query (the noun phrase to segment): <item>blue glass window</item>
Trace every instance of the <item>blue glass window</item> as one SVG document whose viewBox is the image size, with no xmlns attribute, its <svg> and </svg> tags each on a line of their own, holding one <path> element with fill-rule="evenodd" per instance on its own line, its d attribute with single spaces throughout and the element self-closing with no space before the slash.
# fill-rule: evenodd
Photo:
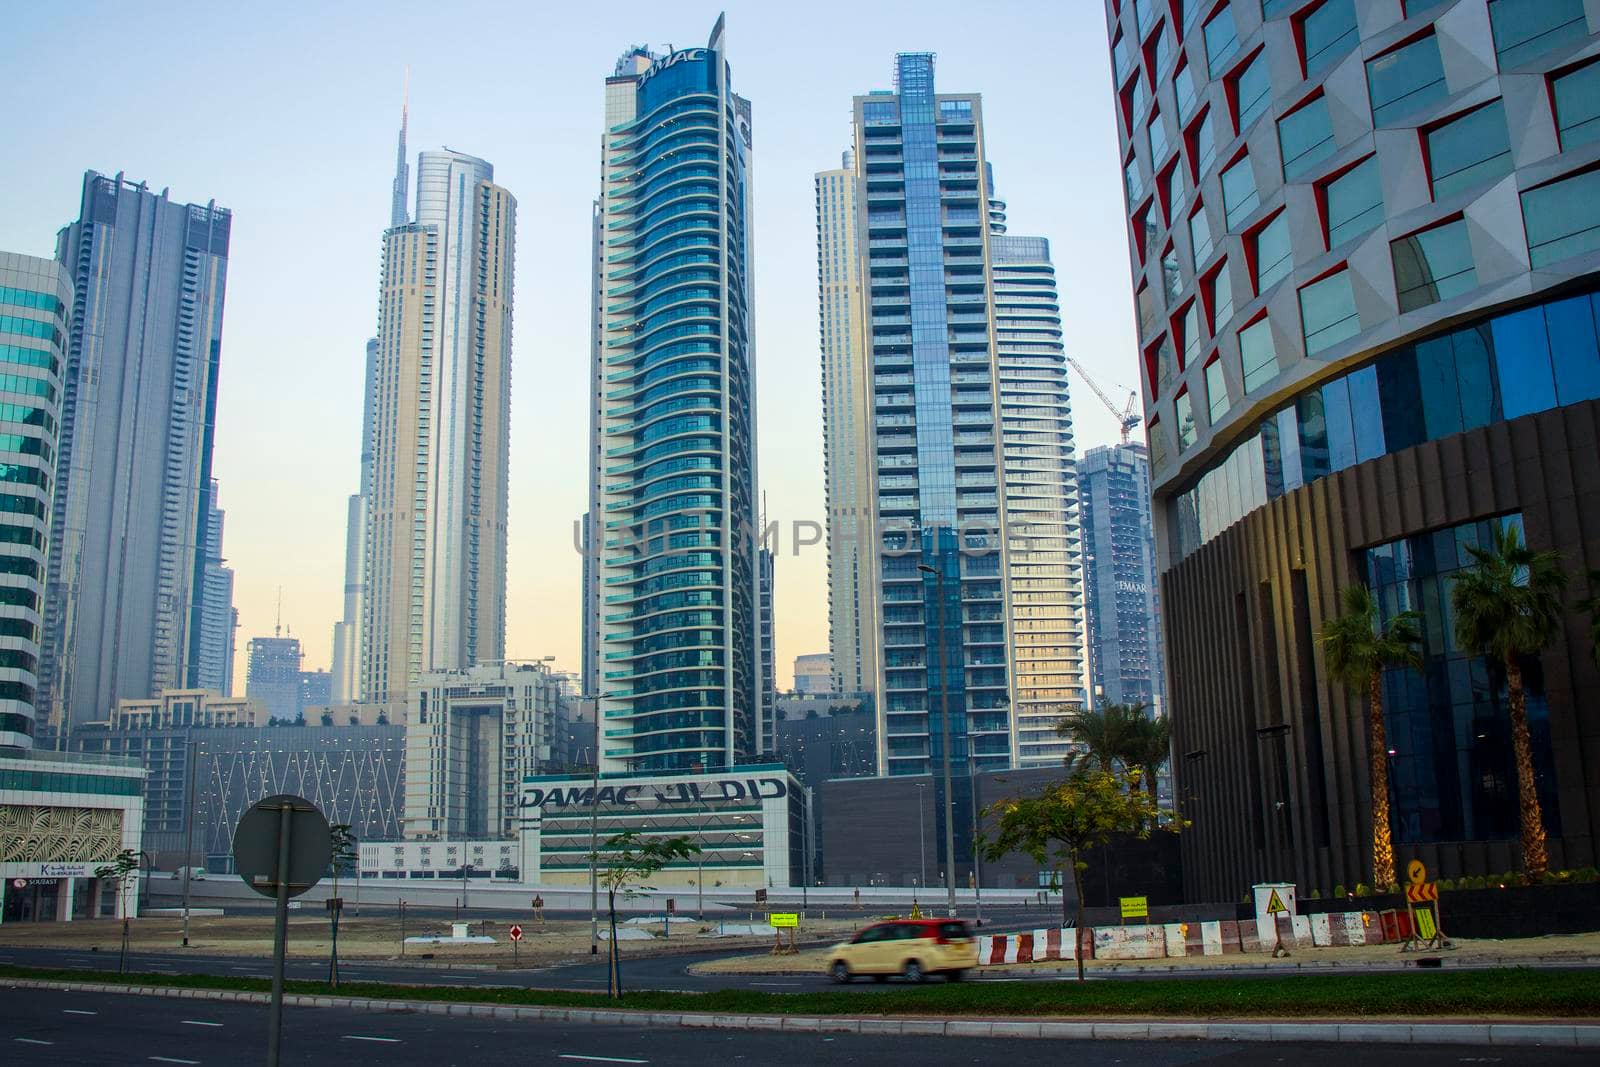
<svg viewBox="0 0 1600 1067">
<path fill-rule="evenodd" d="M 1466 221 L 1460 219 L 1392 242 L 1391 251 L 1400 312 L 1405 312 L 1465 293 L 1476 286 L 1475 269 Z"/>
<path fill-rule="evenodd" d="M 1600 171 L 1590 171 L 1522 193 L 1522 206 L 1531 262 L 1535 269 L 1600 248 Z"/>
<path fill-rule="evenodd" d="M 1209 74 L 1213 79 L 1219 76 L 1229 59 L 1237 53 L 1239 45 L 1233 13 L 1231 6 L 1224 6 L 1203 28 Z"/>
<path fill-rule="evenodd" d="M 1234 98 L 1237 103 L 1237 116 L 1236 129 L 1242 134 L 1270 105 L 1271 85 L 1266 53 L 1263 48 L 1237 76 L 1234 85 Z"/>
<path fill-rule="evenodd" d="M 1280 211 L 1255 237 L 1256 291 L 1259 295 L 1290 274 L 1293 265 L 1287 211 Z"/>
<path fill-rule="evenodd" d="M 1328 243 L 1330 250 L 1374 228 L 1384 221 L 1384 209 L 1377 155 L 1373 155 L 1324 186 L 1327 209 Z"/>
<path fill-rule="evenodd" d="M 1112 55 L 1115 78 L 1117 85 L 1123 85 L 1132 68 L 1132 51 L 1126 39 L 1122 34 L 1118 33 L 1112 45 Z"/>
<path fill-rule="evenodd" d="M 1155 22 L 1160 13 L 1159 0 L 1134 0 L 1135 21 L 1140 38 L 1143 39 Z"/>
<path fill-rule="evenodd" d="M 891 99 L 882 101 L 868 101 L 863 103 L 863 119 L 865 124 L 870 125 L 897 124 L 899 120 L 897 103 Z"/>
<path fill-rule="evenodd" d="M 1386 450 L 1376 368 L 1369 365 L 1350 374 L 1347 378 L 1351 408 L 1351 419 L 1355 442 L 1355 462 L 1364 462 L 1384 454 Z"/>
<path fill-rule="evenodd" d="M 1216 142 L 1214 134 L 1213 115 L 1208 111 L 1195 128 L 1192 134 L 1191 155 L 1194 161 L 1195 174 L 1202 177 L 1208 172 L 1215 161 Z"/>
<path fill-rule="evenodd" d="M 1270 19 L 1283 14 L 1293 8 L 1301 0 L 1262 0 L 1262 7 L 1263 19 Z"/>
<path fill-rule="evenodd" d="M 1210 305 L 1212 315 L 1211 332 L 1214 337 L 1233 318 L 1234 308 L 1231 280 L 1226 260 L 1223 260 L 1209 281 Z"/>
<path fill-rule="evenodd" d="M 1594 311 L 1592 297 L 1582 296 L 1548 303 L 1545 312 L 1555 379 L 1557 401 L 1561 406 L 1600 397 L 1600 353 L 1597 349 Z"/>
<path fill-rule="evenodd" d="M 1157 328 L 1159 324 L 1160 311 L 1154 291 L 1149 285 L 1144 285 L 1139 289 L 1136 301 L 1139 315 L 1140 334 L 1141 338 L 1151 335 Z"/>
<path fill-rule="evenodd" d="M 1210 425 L 1216 425 L 1227 412 L 1230 406 L 1222 362 L 1218 359 L 1207 365 L 1204 372 L 1207 394 Z"/>
<path fill-rule="evenodd" d="M 1151 54 L 1152 61 L 1151 70 L 1153 78 L 1159 78 L 1167 67 L 1171 59 L 1171 47 L 1168 34 L 1164 28 L 1154 36 Z"/>
<path fill-rule="evenodd" d="M 1497 100 L 1427 132 L 1426 143 L 1435 198 L 1446 197 L 1481 184 L 1493 181 L 1511 172 L 1513 166 L 1503 102 Z"/>
<path fill-rule="evenodd" d="M 1193 416 L 1193 410 L 1190 395 L 1186 390 L 1178 394 L 1175 404 L 1177 419 L 1179 451 L 1184 451 L 1193 445 L 1196 439 L 1196 428 Z"/>
<path fill-rule="evenodd" d="M 1436 36 L 1431 34 L 1366 63 L 1373 123 L 1377 126 L 1388 125 L 1445 97 L 1448 93 Z"/>
<path fill-rule="evenodd" d="M 1271 332 L 1270 319 L 1264 318 L 1239 332 L 1238 336 L 1241 360 L 1241 370 L 1244 390 L 1246 395 L 1275 377 L 1279 369 Z"/>
<path fill-rule="evenodd" d="M 1588 34 L 1583 0 L 1490 0 L 1489 13 L 1497 57 L 1502 70 L 1518 66 L 1554 48 L 1580 40 Z"/>
<path fill-rule="evenodd" d="M 1278 131 L 1285 182 L 1299 177 L 1333 154 L 1335 146 L 1326 97 L 1319 96 L 1278 121 Z"/>
<path fill-rule="evenodd" d="M 1592 62 L 1553 80 L 1552 89 L 1561 144 L 1564 151 L 1600 139 L 1600 62 Z"/>
<path fill-rule="evenodd" d="M 1247 217 L 1259 207 L 1259 198 L 1250 156 L 1246 156 L 1221 173 L 1221 181 L 1227 230 L 1234 230 Z"/>
<path fill-rule="evenodd" d="M 1326 0 L 1313 10 L 1298 17 L 1304 48 L 1304 67 L 1308 79 L 1327 68 L 1355 48 L 1359 40 L 1359 32 L 1355 9 L 1354 0 Z"/>
<path fill-rule="evenodd" d="M 1307 356 L 1323 351 L 1360 332 L 1360 322 L 1356 307 L 1351 279 L 1348 269 L 1342 271 L 1302 288 L 1298 294 Z"/>
<path fill-rule="evenodd" d="M 1169 220 L 1177 220 L 1185 203 L 1186 195 L 1182 167 L 1174 164 L 1164 175 L 1165 189 L 1165 197 L 1167 205 L 1167 213 Z"/>
<path fill-rule="evenodd" d="M 1192 249 L 1196 267 L 1204 263 L 1213 250 L 1213 241 L 1206 212 L 1202 204 L 1190 217 L 1189 222 Z"/>
<path fill-rule="evenodd" d="M 1144 191 L 1143 181 L 1137 158 L 1131 158 L 1124 167 L 1126 193 L 1130 203 L 1136 203 L 1142 198 Z"/>
<path fill-rule="evenodd" d="M 971 99 L 957 99 L 939 101 L 939 122 L 952 122 L 971 121 L 973 117 L 973 106 Z"/>
<path fill-rule="evenodd" d="M 1152 115 L 1148 128 L 1149 152 L 1152 166 L 1158 165 L 1164 158 L 1170 147 L 1162 114 L 1158 111 Z"/>
<path fill-rule="evenodd" d="M 1491 323 L 1496 368 L 1500 384 L 1504 417 L 1510 419 L 1554 407 L 1556 395 L 1544 314 L 1542 307 L 1534 307 L 1494 318 Z"/>
<path fill-rule="evenodd" d="M 1193 66 L 1187 63 L 1178 68 L 1174 78 L 1176 103 L 1180 122 L 1186 124 L 1196 111 L 1198 100 L 1198 89 L 1195 79 Z"/>
<path fill-rule="evenodd" d="M 1183 342 L 1183 363 L 1186 367 L 1199 353 L 1203 339 L 1199 321 L 1199 301 L 1191 301 L 1183 314 L 1182 320 Z"/>
<path fill-rule="evenodd" d="M 1169 247 L 1162 257 L 1161 264 L 1164 291 L 1166 302 L 1169 307 L 1181 294 L 1184 287 L 1177 254 L 1175 248 Z"/>
</svg>

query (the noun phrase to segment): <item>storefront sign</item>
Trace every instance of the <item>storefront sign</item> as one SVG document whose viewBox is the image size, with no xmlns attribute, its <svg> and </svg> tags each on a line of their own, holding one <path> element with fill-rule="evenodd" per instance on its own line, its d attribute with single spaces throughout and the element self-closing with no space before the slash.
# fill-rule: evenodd
<svg viewBox="0 0 1600 1067">
<path fill-rule="evenodd" d="M 563 787 L 531 787 L 525 790 L 520 803 L 523 808 L 608 806 L 621 807 L 636 807 L 642 804 L 679 805 L 692 806 L 714 801 L 762 800 L 782 798 L 787 795 L 787 786 L 781 777 L 766 777 L 746 779 L 730 778 L 699 782 L 681 782 L 660 787 L 641 785 L 600 786 L 597 794 L 592 785 Z"/>
<path fill-rule="evenodd" d="M 57 862 L 30 862 L 26 863 L 8 863 L 3 866 L 7 878 L 92 878 L 97 864 Z"/>
</svg>

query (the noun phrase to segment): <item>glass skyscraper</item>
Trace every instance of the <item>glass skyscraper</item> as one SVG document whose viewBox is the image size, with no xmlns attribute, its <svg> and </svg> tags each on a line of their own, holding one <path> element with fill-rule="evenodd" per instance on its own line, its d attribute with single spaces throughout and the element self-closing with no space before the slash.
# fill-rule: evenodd
<svg viewBox="0 0 1600 1067">
<path fill-rule="evenodd" d="M 1148 455 L 1142 442 L 1092 448 L 1084 454 L 1078 468 L 1091 688 L 1096 702 L 1142 704 L 1153 711 L 1162 710 L 1163 675 L 1150 507 Z"/>
<path fill-rule="evenodd" d="M 659 54 L 640 47 L 626 52 L 607 81 L 601 189 L 595 232 L 594 412 L 591 552 L 595 555 L 591 629 L 598 662 L 601 765 L 607 772 L 726 767 L 761 751 L 760 573 L 757 561 L 754 365 L 751 325 L 750 245 L 751 109 L 732 90 L 721 18 L 705 46 Z"/>
<path fill-rule="evenodd" d="M 199 665 L 206 590 L 206 531 L 211 508 L 211 470 L 231 214 L 213 204 L 180 204 L 142 184 L 89 172 L 84 177 L 79 218 L 58 234 L 57 258 L 72 275 L 74 286 L 53 505 L 40 700 L 60 728 L 106 719 L 120 699 L 139 698 L 193 683 Z"/>
<path fill-rule="evenodd" d="M 60 400 L 73 295 L 69 273 L 57 261 L 0 251 L 0 483 L 0 596 L 0 749 L 33 748 L 40 676 L 41 632 L 50 507 L 60 419 Z"/>
<path fill-rule="evenodd" d="M 1162 612 L 1179 790 L 1195 828 L 1183 835 L 1185 887 L 1193 899 L 1227 899 L 1266 878 L 1323 890 L 1370 880 L 1371 815 L 1364 700 L 1330 678 L 1316 637 L 1351 584 L 1375 591 L 1385 618 L 1409 607 L 1421 613 L 1423 669 L 1388 671 L 1384 693 L 1395 851 L 1451 878 L 1510 866 L 1519 804 L 1502 667 L 1455 645 L 1448 595 L 1454 575 L 1493 529 L 1516 526 L 1533 549 L 1556 551 L 1575 577 L 1600 566 L 1600 464 L 1594 460 L 1600 398 L 1600 178 L 1594 149 L 1600 134 L 1600 21 L 1585 0 L 1225 0 L 1105 0 L 1145 397 Z M 1575 625 L 1526 665 L 1531 752 L 1552 869 L 1594 864 L 1600 765 L 1583 757 L 1583 739 L 1600 735 L 1600 675 Z"/>
</svg>

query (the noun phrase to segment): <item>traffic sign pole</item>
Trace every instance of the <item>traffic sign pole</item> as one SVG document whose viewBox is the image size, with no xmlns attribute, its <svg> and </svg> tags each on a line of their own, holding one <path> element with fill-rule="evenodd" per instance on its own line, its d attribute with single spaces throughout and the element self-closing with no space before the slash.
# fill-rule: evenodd
<svg viewBox="0 0 1600 1067">
<path fill-rule="evenodd" d="M 289 868 L 292 827 L 292 804 L 284 803 L 279 807 L 278 858 L 276 873 L 277 887 L 275 910 L 274 956 L 269 1013 L 268 1051 L 267 1060 L 268 1067 L 279 1067 L 284 977 L 287 933 L 287 907 L 289 896 Z"/>
</svg>

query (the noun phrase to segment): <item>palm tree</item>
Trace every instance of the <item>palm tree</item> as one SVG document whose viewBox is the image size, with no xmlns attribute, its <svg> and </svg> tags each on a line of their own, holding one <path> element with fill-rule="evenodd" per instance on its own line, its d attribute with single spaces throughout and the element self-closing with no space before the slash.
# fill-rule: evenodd
<svg viewBox="0 0 1600 1067">
<path fill-rule="evenodd" d="M 1402 611 L 1381 628 L 1377 601 L 1366 586 L 1350 585 L 1342 593 L 1344 613 L 1324 624 L 1319 635 L 1330 674 L 1358 695 L 1365 689 L 1368 699 L 1369 771 L 1372 813 L 1373 883 L 1384 888 L 1396 883 L 1389 808 L 1388 757 L 1383 705 L 1382 673 L 1390 666 L 1420 667 L 1420 616 L 1414 611 Z"/>
<path fill-rule="evenodd" d="M 1135 704 L 1130 707 L 1137 717 L 1127 751 L 1130 767 L 1139 769 L 1146 792 L 1155 798 L 1158 771 L 1170 758 L 1172 733 L 1170 720 L 1164 717 L 1152 717 L 1146 714 L 1144 704 Z"/>
<path fill-rule="evenodd" d="M 1457 575 L 1453 591 L 1456 640 L 1464 650 L 1485 656 L 1503 665 L 1506 675 L 1514 757 L 1518 781 L 1524 870 L 1531 880 L 1543 877 L 1548 864 L 1541 810 L 1536 790 L 1525 700 L 1521 659 L 1541 653 L 1562 629 L 1564 611 L 1562 595 L 1568 581 L 1555 552 L 1534 552 L 1525 545 L 1516 526 L 1501 525 L 1488 548 L 1467 547 L 1475 562 Z"/>
<path fill-rule="evenodd" d="M 1138 763 L 1138 735 L 1145 718 L 1142 705 L 1108 702 L 1098 709 L 1070 708 L 1056 727 L 1057 734 L 1081 747 L 1064 758 L 1066 765 L 1077 770 L 1095 769 L 1113 773 L 1130 769 Z"/>
</svg>

